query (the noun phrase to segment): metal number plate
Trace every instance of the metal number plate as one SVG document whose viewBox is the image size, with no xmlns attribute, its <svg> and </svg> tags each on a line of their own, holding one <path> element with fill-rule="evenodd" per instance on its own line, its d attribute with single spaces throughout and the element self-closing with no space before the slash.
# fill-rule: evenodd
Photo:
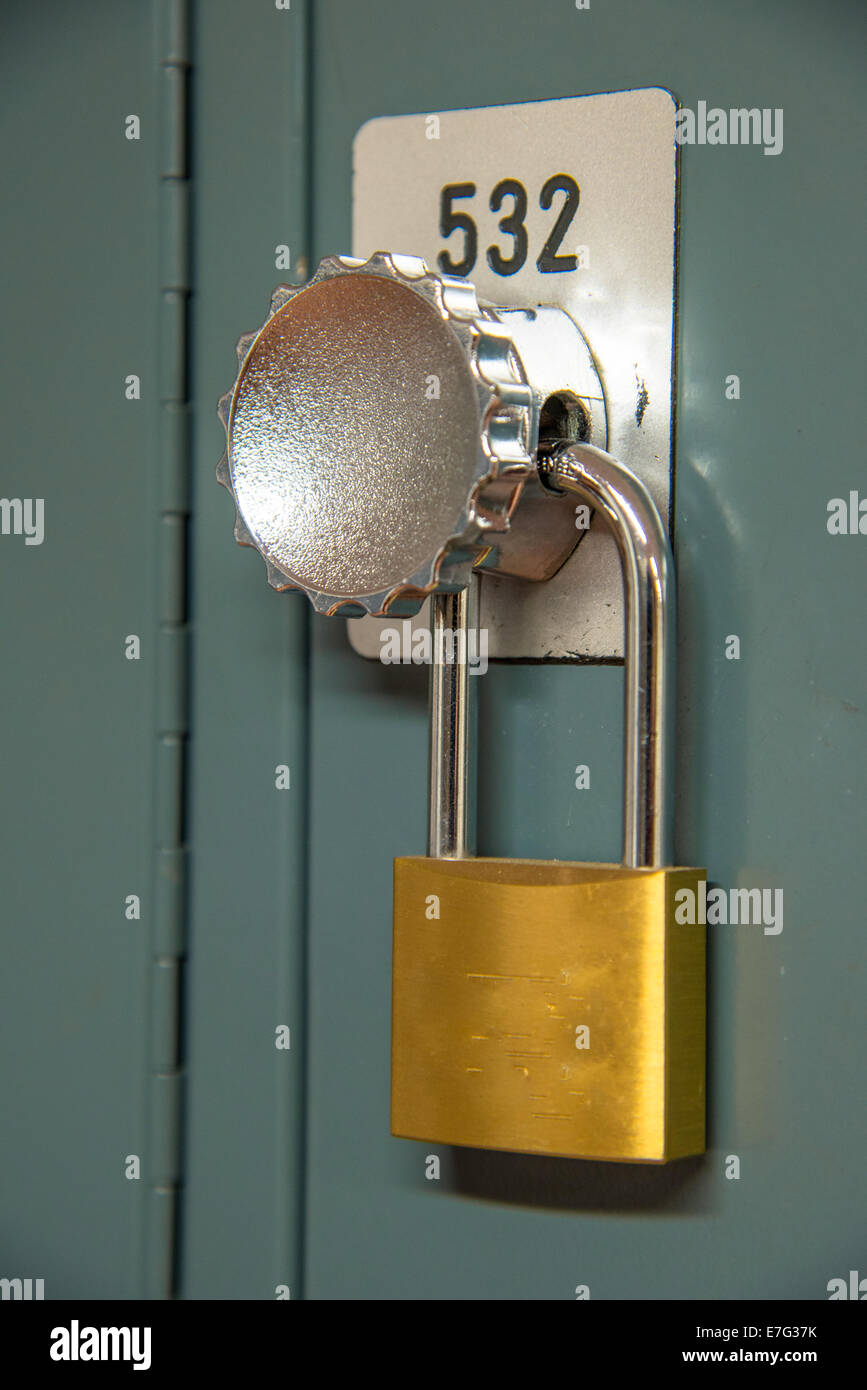
<svg viewBox="0 0 867 1390">
<path fill-rule="evenodd" d="M 418 255 L 445 272 L 469 276 L 481 298 L 500 307 L 553 304 L 570 312 L 592 347 L 607 398 L 607 448 L 644 480 L 664 517 L 669 517 L 672 486 L 672 381 L 675 313 L 676 185 L 675 100 L 666 90 L 646 89 L 495 107 L 373 119 L 360 129 L 354 141 L 353 255 L 366 256 L 381 248 Z M 601 660 L 623 657 L 623 608 L 620 567 L 612 537 L 597 518 L 559 573 L 543 584 L 484 574 L 481 587 L 481 618 L 492 659 Z M 379 657 L 385 618 L 349 620 L 350 641 L 362 656 Z M 425 609 L 413 624 L 428 621 Z"/>
</svg>

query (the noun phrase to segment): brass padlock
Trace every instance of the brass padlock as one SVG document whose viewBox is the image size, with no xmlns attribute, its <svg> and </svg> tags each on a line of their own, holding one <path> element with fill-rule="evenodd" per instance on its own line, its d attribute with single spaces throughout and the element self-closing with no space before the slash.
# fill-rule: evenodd
<svg viewBox="0 0 867 1390">
<path fill-rule="evenodd" d="M 705 928 L 675 923 L 675 895 L 685 889 L 697 894 L 704 870 L 666 867 L 670 854 L 666 759 L 671 747 L 674 590 L 670 546 L 655 506 L 641 483 L 617 461 L 593 446 L 574 444 L 539 464 L 542 479 L 555 489 L 573 491 L 605 515 L 616 536 L 622 560 L 626 603 L 624 852 L 621 865 L 469 857 L 468 771 L 471 685 L 465 663 L 432 666 L 430 855 L 395 860 L 391 1116 L 394 1135 L 448 1144 L 595 1159 L 659 1163 L 705 1151 Z M 472 626 L 472 591 L 433 598 L 434 653 L 441 628 Z"/>
</svg>

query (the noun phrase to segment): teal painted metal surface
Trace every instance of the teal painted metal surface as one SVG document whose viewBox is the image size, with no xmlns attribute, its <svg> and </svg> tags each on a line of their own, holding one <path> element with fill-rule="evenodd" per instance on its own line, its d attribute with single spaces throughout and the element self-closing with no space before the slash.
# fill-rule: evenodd
<svg viewBox="0 0 867 1390">
<path fill-rule="evenodd" d="M 46 1278 L 46 1296 L 132 1297 L 166 1293 L 172 1229 L 164 1189 L 183 1181 L 176 1289 L 183 1298 L 489 1298 L 569 1298 L 585 1283 L 594 1298 L 825 1297 L 827 1280 L 859 1266 L 863 927 L 859 790 L 864 780 L 863 538 L 828 535 L 825 504 L 859 486 L 861 376 L 855 113 L 865 20 L 855 4 L 624 4 L 578 11 L 566 3 L 316 5 L 256 6 L 211 0 L 192 8 L 191 166 L 167 117 L 183 65 L 177 5 L 7 6 L 2 23 L 22 96 L 7 114 L 4 287 L 8 332 L 3 494 L 46 498 L 45 544 L 3 535 L 3 912 L 0 1277 Z M 351 138 L 370 116 L 654 85 L 670 87 L 682 102 L 785 109 L 784 153 L 737 147 L 683 149 L 676 520 L 680 599 L 677 850 L 721 885 L 783 888 L 784 930 L 711 927 L 709 1156 L 661 1170 L 444 1151 L 441 1181 L 425 1181 L 426 1146 L 391 1139 L 388 1117 L 391 857 L 424 849 L 427 702 L 423 671 L 366 664 L 350 651 L 341 623 L 311 620 L 302 598 L 269 591 L 260 560 L 231 541 L 231 504 L 212 476 L 222 445 L 214 404 L 234 376 L 233 340 L 262 319 L 273 284 L 303 275 L 299 260 L 349 247 Z M 620 670 L 507 666 L 481 677 L 480 850 L 497 853 L 610 859 L 619 848 Z M 154 668 L 157 639 L 176 652 L 191 614 L 189 750 L 170 779 L 154 773 L 160 734 L 180 753 L 185 735 L 184 657 Z M 188 592 L 183 583 L 187 390 L 192 398 L 193 520 Z M 184 1146 L 153 1096 L 185 1064 Z M 171 989 L 157 990 L 188 949 L 180 1041 Z M 181 317 L 167 319 L 190 285 L 188 388 Z M 143 634 L 142 662 L 123 660 L 123 639 Z M 142 141 L 123 140 L 126 113 L 142 114 Z M 125 895 L 142 891 L 142 920 L 124 920 Z M 142 400 L 124 401 L 126 373 L 141 372 Z M 143 1180 L 125 1180 L 125 1155 L 142 1156 Z M 574 790 L 576 764 L 590 764 L 591 790 Z M 728 635 L 741 637 L 741 660 L 725 660 Z M 726 1179 L 726 1155 L 740 1156 L 741 1178 Z M 279 245 L 289 245 L 293 270 L 274 265 Z M 731 372 L 741 378 L 740 400 L 724 397 Z"/>
<path fill-rule="evenodd" d="M 865 1133 L 858 1060 L 864 1025 L 858 982 L 863 963 L 858 792 L 864 769 L 864 650 L 854 637 L 863 600 L 861 541 L 826 534 L 826 500 L 858 485 L 860 349 L 853 290 L 863 282 L 855 220 L 849 214 L 858 159 L 854 127 L 863 21 L 856 6 L 629 4 L 578 12 L 565 5 L 497 4 L 493 47 L 490 8 L 444 3 L 433 12 L 384 3 L 375 16 L 347 4 L 316 7 L 314 249 L 317 256 L 348 242 L 351 139 L 367 117 L 661 84 L 687 104 L 785 108 L 785 147 L 777 158 L 753 148 L 684 148 L 682 167 L 677 527 L 680 603 L 677 846 L 681 862 L 705 863 L 715 883 L 783 887 L 786 919 L 779 936 L 744 926 L 710 928 L 710 1153 L 663 1171 L 453 1151 L 439 1183 L 424 1180 L 426 1147 L 388 1138 L 390 856 L 423 850 L 425 709 L 421 677 L 410 689 L 357 664 L 338 633 L 316 624 L 313 647 L 309 1086 L 307 1292 L 313 1298 L 568 1298 L 584 1283 L 594 1298 L 826 1297 L 826 1281 L 861 1258 L 851 1214 L 863 1208 L 853 1137 Z M 481 847 L 489 852 L 611 858 L 617 855 L 618 670 L 496 668 L 482 679 Z M 574 792 L 571 773 L 578 761 L 591 764 L 592 791 Z M 727 635 L 741 635 L 741 661 L 725 660 Z M 725 377 L 741 376 L 741 400 L 725 400 Z M 726 1155 L 741 1157 L 741 1179 L 725 1179 Z M 458 175 L 472 176 L 469 151 Z M 417 51 L 407 35 L 424 30 Z"/>
<path fill-rule="evenodd" d="M 158 18 L 155 6 L 121 3 L 85 7 L 6 5 L 2 17 L 4 58 L 2 293 L 4 312 L 2 495 L 43 500 L 44 540 L 27 546 L 22 535 L 0 535 L 2 578 L 2 961 L 0 965 L 0 1278 L 43 1278 L 45 1297 L 131 1298 L 167 1292 L 172 1246 L 164 1186 L 174 1181 L 174 1116 L 162 1097 L 176 1060 L 170 1040 L 177 1020 L 170 989 L 176 951 L 159 933 L 166 917 L 154 889 L 155 850 L 176 814 L 176 791 L 170 787 L 163 817 L 154 783 L 158 732 L 182 732 L 174 678 L 158 660 L 160 622 L 181 619 L 169 573 L 160 607 L 159 488 L 160 343 L 159 188 L 161 169 Z M 134 633 L 141 641 L 140 660 L 125 659 L 126 639 Z M 140 117 L 141 139 L 125 139 L 126 117 Z M 140 399 L 126 399 L 125 380 L 140 377 Z M 125 915 L 129 894 L 141 899 L 140 918 Z M 126 1178 L 131 1155 L 140 1160 L 140 1177 Z"/>
<path fill-rule="evenodd" d="M 193 136 L 196 160 L 192 377 L 195 408 L 194 540 L 191 576 L 194 614 L 190 829 L 194 850 L 191 872 L 191 932 L 187 1003 L 189 1085 L 180 1289 L 190 1298 L 270 1298 L 300 1295 L 300 1230 L 304 1057 L 304 929 L 306 816 L 314 788 L 307 760 L 307 611 L 269 590 L 260 557 L 234 545 L 232 501 L 215 481 L 215 467 L 226 440 L 216 415 L 217 399 L 235 379 L 235 339 L 264 319 L 274 284 L 294 276 L 306 241 L 305 148 L 307 42 L 304 5 L 295 3 L 290 11 L 210 2 L 197 8 L 193 30 L 196 58 Z M 275 1029 L 289 1027 L 291 1048 L 277 1049 Z M 279 247 L 289 246 L 292 269 L 276 268 Z M 289 767 L 290 787 L 278 791 L 276 767 Z"/>
</svg>

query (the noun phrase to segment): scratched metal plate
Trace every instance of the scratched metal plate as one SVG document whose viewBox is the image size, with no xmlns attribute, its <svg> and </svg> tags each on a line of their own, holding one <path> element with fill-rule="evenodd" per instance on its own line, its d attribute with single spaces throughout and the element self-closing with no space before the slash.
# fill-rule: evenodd
<svg viewBox="0 0 867 1390">
<path fill-rule="evenodd" d="M 353 254 L 365 257 L 380 248 L 420 255 L 435 267 L 441 250 L 457 261 L 463 254 L 463 234 L 458 228 L 445 239 L 440 232 L 441 189 L 449 184 L 474 183 L 475 195 L 453 201 L 454 211 L 469 214 L 478 228 L 478 252 L 470 275 L 481 299 L 506 307 L 553 304 L 569 312 L 581 328 L 595 356 L 606 395 L 608 449 L 644 480 L 669 525 L 672 488 L 672 383 L 675 311 L 676 188 L 675 100 L 659 87 L 622 92 L 459 111 L 377 118 L 362 126 L 354 141 Z M 542 584 L 484 574 L 480 600 L 492 658 L 559 661 L 622 658 L 623 606 L 619 562 L 612 537 L 595 516 L 590 529 L 557 576 Z M 508 277 L 494 272 L 485 253 L 491 244 L 510 256 L 515 242 L 497 225 L 513 208 L 509 197 L 495 213 L 488 207 L 492 190 L 505 178 L 518 180 L 526 190 L 528 254 L 522 267 Z M 547 211 L 540 207 L 540 192 L 547 179 L 558 172 L 572 176 L 580 190 L 579 204 L 557 252 L 577 258 L 575 270 L 542 273 L 535 263 L 557 220 L 565 197 L 555 193 Z M 350 642 L 361 655 L 378 658 L 385 619 L 366 618 L 349 621 Z M 414 625 L 427 623 L 424 609 Z"/>
</svg>

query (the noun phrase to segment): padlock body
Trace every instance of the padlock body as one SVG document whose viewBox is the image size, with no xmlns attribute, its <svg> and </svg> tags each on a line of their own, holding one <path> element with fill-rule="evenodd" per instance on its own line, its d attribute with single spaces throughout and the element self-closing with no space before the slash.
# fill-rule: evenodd
<svg viewBox="0 0 867 1390">
<path fill-rule="evenodd" d="M 392 1046 L 392 1132 L 398 1136 L 448 1144 L 594 1159 L 660 1163 L 705 1151 L 705 927 L 675 921 L 681 889 L 697 894 L 705 871 L 685 868 L 627 869 L 620 866 L 503 859 L 452 860 L 417 857 L 395 860 Z"/>
</svg>

